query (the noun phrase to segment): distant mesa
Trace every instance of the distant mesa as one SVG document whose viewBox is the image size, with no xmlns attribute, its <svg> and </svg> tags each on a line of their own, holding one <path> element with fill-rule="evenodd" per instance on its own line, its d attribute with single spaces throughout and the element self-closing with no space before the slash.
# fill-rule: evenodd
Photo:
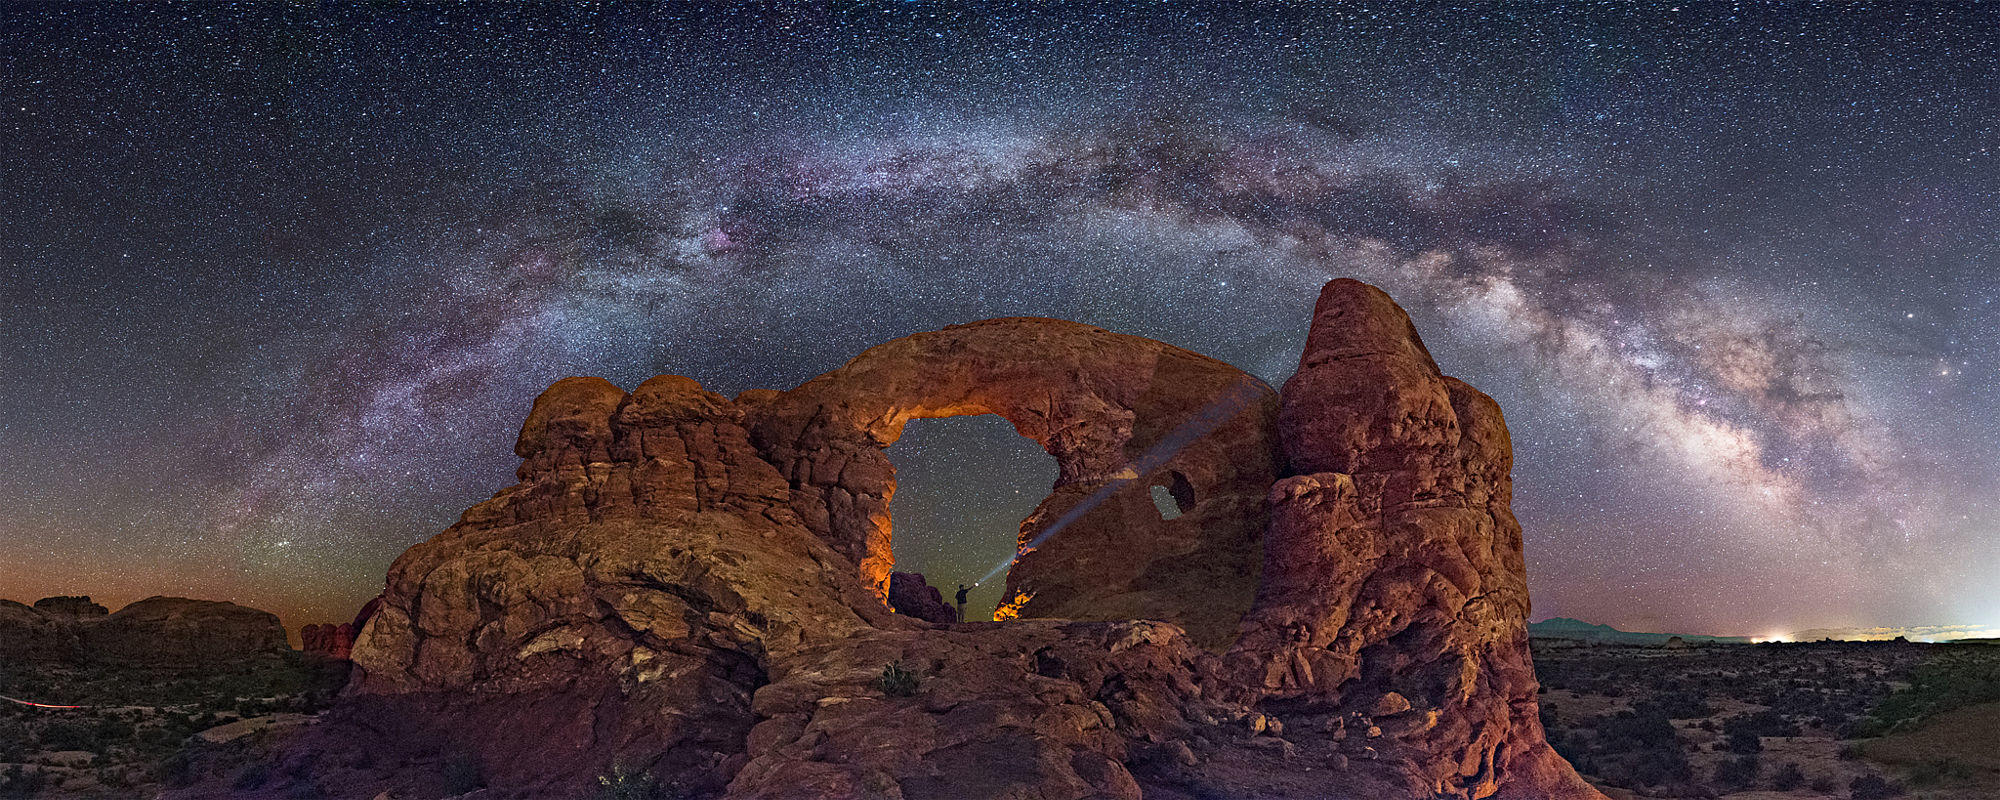
<svg viewBox="0 0 2000 800">
<path fill-rule="evenodd" d="M 57 597 L 40 600 L 32 606 L 0 600 L 0 660 L 84 664 L 128 664 L 195 667 L 272 657 L 290 650 L 283 627 L 275 615 L 225 602 L 158 597 L 137 601 L 112 614 L 86 597 Z"/>
<path fill-rule="evenodd" d="M 1714 636 L 1687 634 L 1634 632 L 1623 631 L 1608 625 L 1591 623 L 1571 618 L 1558 617 L 1527 625 L 1530 636 L 1539 640 L 1567 641 L 1588 644 L 1661 647 L 1686 647 L 1701 644 L 1747 644 L 1755 641 L 1750 637 Z"/>
<path fill-rule="evenodd" d="M 106 616 L 110 613 L 107 608 L 94 602 L 87 596 L 56 596 L 37 600 L 33 605 L 34 609 L 43 613 L 58 616 L 80 619 Z"/>
<path fill-rule="evenodd" d="M 1441 374 L 1405 312 L 1378 288 L 1339 279 L 1323 287 L 1296 375 L 1278 392 L 1225 363 L 1155 341 L 1058 320 L 1014 317 L 957 325 L 884 343 L 793 389 L 721 396 L 682 376 L 655 376 L 629 391 L 596 377 L 559 380 L 534 401 L 516 444 L 518 483 L 467 510 L 454 526 L 399 556 L 350 647 L 356 677 L 316 724 L 262 738 L 258 796 L 416 797 L 565 798 L 633 788 L 675 797 L 843 800 L 1011 797 L 1063 800 L 1157 797 L 1603 800 L 1544 740 L 1526 623 L 1529 608 L 1520 528 L 1510 512 L 1512 449 L 1498 405 L 1469 385 Z M 894 469 L 885 452 L 911 420 L 990 413 L 1004 418 L 1058 462 L 1056 485 L 1021 527 L 1021 556 L 1006 572 L 1004 595 L 1026 598 L 1015 621 L 940 625 L 942 593 L 892 569 Z M 215 769 L 164 798 L 231 797 L 245 773 Z M 1169 519 L 1151 499 L 1155 485 L 1173 493 L 1178 514 Z M 339 628 L 313 636 L 338 651 Z"/>
</svg>

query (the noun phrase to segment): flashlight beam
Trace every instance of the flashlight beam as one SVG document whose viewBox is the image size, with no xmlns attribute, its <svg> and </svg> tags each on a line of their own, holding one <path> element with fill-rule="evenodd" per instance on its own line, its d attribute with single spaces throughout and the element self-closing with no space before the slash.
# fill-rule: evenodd
<svg viewBox="0 0 2000 800">
<path fill-rule="evenodd" d="M 1005 572 L 1026 553 L 1037 548 L 1115 493 L 1164 465 L 1182 449 L 1236 415 L 1256 399 L 1258 383 L 1246 376 L 1238 379 L 1233 385 L 1169 433 L 1085 499 L 1067 511 L 1054 523 L 1017 551 L 1015 555 L 997 565 L 977 583 L 983 583 Z"/>
</svg>

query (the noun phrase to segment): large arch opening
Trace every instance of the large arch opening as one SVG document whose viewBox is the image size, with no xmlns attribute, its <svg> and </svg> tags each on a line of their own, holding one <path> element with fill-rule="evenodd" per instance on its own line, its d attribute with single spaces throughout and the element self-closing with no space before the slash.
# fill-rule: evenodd
<svg viewBox="0 0 2000 800">
<path fill-rule="evenodd" d="M 888 452 L 909 422 L 988 414 L 999 416 L 1053 459 L 1060 474 L 1027 519 L 1030 549 L 1006 571 L 1004 592 L 1028 599 L 1017 607 L 1019 617 L 1083 620 L 1160 619 L 1184 626 L 1193 641 L 1219 651 L 1233 641 L 1241 615 L 1252 605 L 1261 569 L 1265 500 L 1277 475 L 1276 392 L 1232 366 L 1166 344 L 1056 319 L 1007 318 L 957 325 L 884 343 L 791 390 L 740 395 L 756 446 L 790 483 L 790 505 L 807 527 L 855 564 L 861 584 L 884 600 L 891 594 L 895 547 L 910 512 L 900 511 L 893 531 L 888 507 L 898 488 Z M 1166 490 L 1162 501 L 1153 500 L 1152 485 Z"/>
<path fill-rule="evenodd" d="M 1021 524 L 1050 492 L 1058 476 L 1058 465 L 1045 451 L 997 415 L 984 415 L 911 420 L 887 453 L 896 471 L 896 486 L 889 509 L 893 527 L 892 549 L 895 571 L 919 573 L 950 602 L 959 583 L 969 586 L 966 621 L 987 621 L 1004 594 L 1006 572 L 978 586 L 973 584 L 1015 553 Z"/>
</svg>

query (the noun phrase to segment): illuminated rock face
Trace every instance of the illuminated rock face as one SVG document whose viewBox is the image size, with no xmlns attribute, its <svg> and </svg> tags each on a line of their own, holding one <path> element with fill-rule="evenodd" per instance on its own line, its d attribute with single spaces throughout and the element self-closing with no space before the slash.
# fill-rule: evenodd
<svg viewBox="0 0 2000 800">
<path fill-rule="evenodd" d="M 1201 645 L 1226 647 L 1257 583 L 1266 491 L 1276 477 L 1275 392 L 1231 365 L 1158 342 L 1055 319 L 1008 318 L 947 327 L 873 347 L 845 365 L 781 394 L 759 397 L 748 412 L 753 440 L 790 483 L 792 507 L 805 525 L 859 565 L 863 585 L 884 586 L 890 572 L 894 471 L 884 451 L 913 419 L 995 413 L 1045 449 L 1059 466 L 1052 492 L 1022 524 L 1020 542 L 1029 544 L 1076 509 L 1081 512 L 1008 571 L 1005 597 L 1030 596 L 1019 616 L 1090 620 L 1154 618 L 1180 623 Z M 1231 412 L 1214 430 L 1176 450 L 1161 441 L 1220 398 Z M 1174 520 L 1165 520 L 1147 490 L 1154 486 L 1182 487 L 1189 501 Z M 1092 495 L 1122 475 L 1136 480 L 1091 506 Z M 1142 474 L 1128 471 L 1155 447 L 1165 460 Z"/>
<path fill-rule="evenodd" d="M 1400 309 L 1372 287 L 1338 280 L 1322 296 L 1301 370 L 1280 396 L 1224 364 L 1151 341 L 1054 320 L 1003 318 L 891 341 L 795 389 L 723 398 L 682 377 L 658 376 L 629 393 L 600 379 L 566 378 L 538 398 L 517 443 L 520 483 L 467 511 L 455 526 L 400 556 L 352 649 L 358 675 L 334 712 L 279 746 L 273 775 L 333 797 L 440 796 L 464 792 L 442 778 L 474 766 L 491 797 L 557 797 L 599 791 L 599 776 L 643 772 L 675 796 L 750 798 L 1318 798 L 1598 798 L 1541 740 L 1524 625 L 1527 607 L 1518 528 L 1507 511 L 1510 450 L 1498 409 L 1481 394 L 1438 373 Z M 1073 521 L 1012 567 L 1007 596 L 1029 598 L 1010 623 L 927 623 L 886 609 L 894 473 L 883 453 L 910 419 L 981 413 L 999 414 L 1057 459 L 1059 482 L 1022 530 L 1029 542 L 1069 515 Z M 1227 415 L 1184 446 L 1157 447 L 1225 396 Z M 220 774 L 173 797 L 227 796 L 231 775 Z M 1165 521 L 1147 490 L 1166 485 L 1185 513 Z"/>
<path fill-rule="evenodd" d="M 1597 797 L 1547 745 L 1540 725 L 1526 627 L 1529 606 L 1520 528 L 1510 511 L 1512 449 L 1499 406 L 1481 392 L 1440 372 L 1405 313 L 1384 292 L 1354 280 L 1336 280 L 1323 289 L 1299 369 L 1284 387 L 1279 418 L 1286 459 L 1296 474 L 1273 485 L 1264 579 L 1229 658 L 1232 678 L 1268 705 L 1367 715 L 1384 733 L 1374 750 L 1414 796 Z"/>
</svg>

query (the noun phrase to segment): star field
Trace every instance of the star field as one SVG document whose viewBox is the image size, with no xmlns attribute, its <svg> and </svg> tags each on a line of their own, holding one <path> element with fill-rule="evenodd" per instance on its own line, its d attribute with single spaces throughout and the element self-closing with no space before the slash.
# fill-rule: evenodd
<svg viewBox="0 0 2000 800">
<path fill-rule="evenodd" d="M 1341 275 L 1379 284 L 1409 308 L 1442 367 L 1494 395 L 1509 416 L 1537 618 L 1561 614 L 1636 629 L 1721 633 L 1845 626 L 2000 625 L 2000 460 L 2000 59 L 2000 17 L 1958 5 L 1439 7 L 1339 4 L 1285 9 L 908 5 L 594 6 L 559 9 L 28 5 L 0 8 L 0 597 L 87 593 L 118 602 L 158 593 L 233 599 L 303 622 L 343 618 L 377 590 L 390 559 L 512 480 L 512 439 L 535 393 L 565 375 L 600 375 L 626 387 L 668 371 L 724 392 L 791 386 L 892 337 L 994 315 L 1049 315 L 1159 339 L 1220 358 L 1279 385 L 1295 365 L 1318 286 Z M 891 451 L 906 479 L 894 510 L 943 590 L 984 572 L 1049 478 L 991 431 L 922 433 Z"/>
</svg>

